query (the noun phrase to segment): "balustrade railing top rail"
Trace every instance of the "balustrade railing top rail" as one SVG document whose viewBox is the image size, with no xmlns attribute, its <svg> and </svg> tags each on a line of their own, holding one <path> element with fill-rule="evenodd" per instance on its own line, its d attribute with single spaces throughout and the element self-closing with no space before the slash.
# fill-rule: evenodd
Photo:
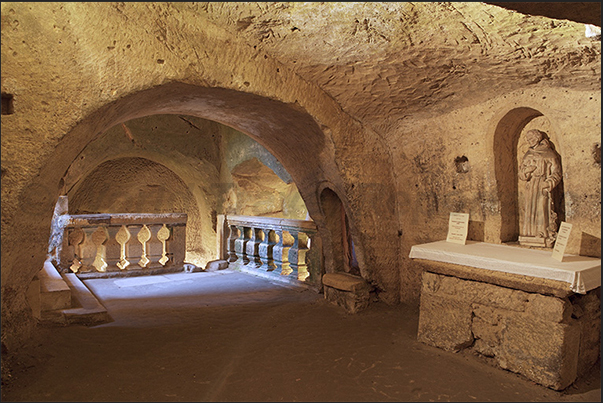
<svg viewBox="0 0 603 403">
<path fill-rule="evenodd" d="M 250 227 L 278 230 L 301 230 L 307 233 L 315 233 L 317 229 L 314 221 L 308 220 L 289 219 L 270 217 L 252 216 L 230 215 L 226 217 L 229 225 L 249 226 Z"/>
<path fill-rule="evenodd" d="M 66 225 L 75 227 L 76 226 L 84 227 L 85 226 L 112 225 L 143 224 L 161 224 L 186 225 L 187 221 L 187 214 L 183 213 L 162 213 L 158 214 L 146 213 L 117 213 L 115 214 L 92 214 L 66 215 L 68 218 Z"/>
</svg>

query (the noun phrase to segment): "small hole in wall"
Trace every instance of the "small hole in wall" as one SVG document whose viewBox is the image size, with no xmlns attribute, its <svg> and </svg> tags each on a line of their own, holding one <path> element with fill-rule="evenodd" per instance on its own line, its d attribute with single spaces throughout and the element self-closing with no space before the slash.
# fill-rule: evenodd
<svg viewBox="0 0 603 403">
<path fill-rule="evenodd" d="M 593 147 L 593 157 L 596 164 L 599 165 L 601 164 L 601 150 L 600 143 L 595 143 Z"/>
<path fill-rule="evenodd" d="M 469 172 L 469 164 L 468 159 L 465 155 L 460 157 L 456 157 L 454 161 L 456 168 L 457 173 L 465 173 Z"/>
<path fill-rule="evenodd" d="M 157 59 L 157 63 L 160 64 L 164 64 L 165 62 L 165 60 L 161 59 Z"/>
<path fill-rule="evenodd" d="M 13 96 L 12 94 L 2 93 L 1 94 L 1 114 L 4 115 L 14 114 Z"/>
</svg>

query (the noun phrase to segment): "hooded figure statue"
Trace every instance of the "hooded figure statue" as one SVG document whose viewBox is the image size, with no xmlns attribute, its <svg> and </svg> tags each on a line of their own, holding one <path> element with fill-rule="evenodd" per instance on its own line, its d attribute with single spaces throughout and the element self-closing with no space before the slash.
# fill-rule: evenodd
<svg viewBox="0 0 603 403">
<path fill-rule="evenodd" d="M 519 179 L 525 182 L 525 192 L 523 226 L 520 231 L 519 243 L 523 245 L 534 246 L 553 247 L 557 234 L 558 227 L 557 214 L 554 209 L 553 189 L 560 183 L 562 176 L 560 157 L 545 133 L 536 129 L 527 131 L 525 137 L 530 149 L 524 154 L 519 170 Z"/>
</svg>

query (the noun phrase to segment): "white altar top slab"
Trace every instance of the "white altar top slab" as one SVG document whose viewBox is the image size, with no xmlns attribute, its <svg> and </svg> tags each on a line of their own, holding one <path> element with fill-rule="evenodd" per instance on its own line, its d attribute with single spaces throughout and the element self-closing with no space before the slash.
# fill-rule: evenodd
<svg viewBox="0 0 603 403">
<path fill-rule="evenodd" d="M 472 241 L 468 241 L 465 245 L 442 241 L 429 243 L 412 246 L 409 257 L 449 263 L 503 272 L 555 280 L 569 283 L 573 292 L 583 294 L 601 285 L 601 259 L 565 254 L 562 263 L 552 258 L 552 252 L 503 245 Z"/>
</svg>

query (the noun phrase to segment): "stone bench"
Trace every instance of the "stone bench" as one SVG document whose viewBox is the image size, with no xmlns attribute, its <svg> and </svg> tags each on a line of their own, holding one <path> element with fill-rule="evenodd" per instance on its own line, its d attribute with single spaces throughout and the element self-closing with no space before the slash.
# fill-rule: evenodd
<svg viewBox="0 0 603 403">
<path fill-rule="evenodd" d="M 482 248 L 478 245 L 469 246 L 435 243 L 419 245 L 418 251 L 411 251 L 411 257 L 423 266 L 419 321 L 417 338 L 421 342 L 450 351 L 469 350 L 487 357 L 497 366 L 520 374 L 537 383 L 556 390 L 563 390 L 593 367 L 600 355 L 600 259 L 589 258 L 569 259 L 567 269 L 571 275 L 564 280 L 564 273 L 557 272 L 565 266 L 549 261 L 542 251 L 519 248 L 516 252 L 505 248 L 517 249 L 503 245 L 497 245 L 505 257 L 493 256 L 483 252 L 493 245 Z M 499 267 L 508 267 L 511 272 L 459 264 L 463 260 L 478 265 L 481 258 L 494 268 L 497 259 L 501 260 Z M 555 270 L 545 277 L 545 270 L 529 270 L 529 262 L 532 258 Z M 521 265 L 514 261 L 526 260 L 524 269 L 537 275 L 521 274 Z M 582 262 L 579 268 L 571 267 L 571 263 Z"/>
<path fill-rule="evenodd" d="M 322 281 L 324 288 L 324 297 L 329 301 L 343 307 L 350 313 L 356 313 L 369 306 L 370 294 L 370 286 L 363 278 L 346 273 L 327 273 L 322 276 Z"/>
</svg>

